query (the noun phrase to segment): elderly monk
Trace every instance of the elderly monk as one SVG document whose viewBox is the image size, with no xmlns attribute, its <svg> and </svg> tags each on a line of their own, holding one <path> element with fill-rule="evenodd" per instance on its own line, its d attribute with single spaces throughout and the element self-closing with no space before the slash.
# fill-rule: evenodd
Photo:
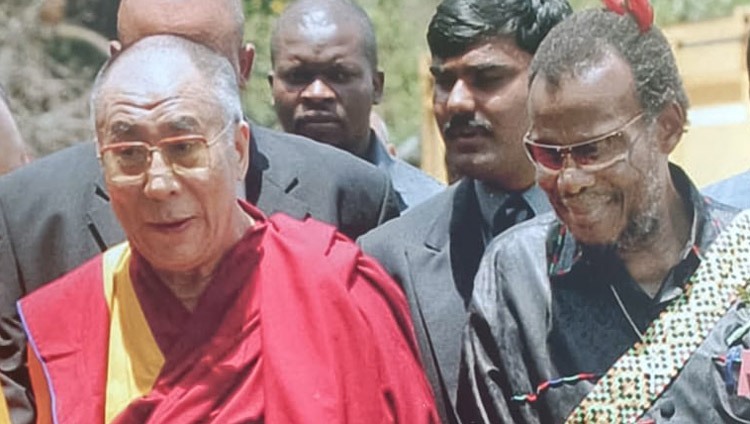
<svg viewBox="0 0 750 424">
<path fill-rule="evenodd" d="M 110 206 L 110 201 L 93 142 L 82 142 L 40 159 L 0 180 L 0 382 L 8 400 L 14 424 L 28 424 L 34 421 L 32 400 L 28 395 L 29 381 L 24 359 L 25 342 L 15 306 L 16 300 L 70 271 L 104 250 L 124 240 L 125 236 Z M 246 178 L 238 188 L 248 201 L 266 213 L 282 212 L 299 219 L 310 217 L 336 226 L 342 232 L 353 239 L 398 214 L 397 199 L 388 177 L 373 166 L 340 150 L 309 141 L 301 137 L 274 131 L 251 122 L 251 160 Z M 162 34 L 179 35 L 221 52 L 233 65 L 242 83 L 252 66 L 253 47 L 243 42 L 244 21 L 241 0 L 121 0 L 118 18 L 118 37 L 126 48 L 146 36 Z"/>
<path fill-rule="evenodd" d="M 40 421 L 140 423 L 212 422 L 219 423 L 325 423 L 436 422 L 433 400 L 416 355 L 416 348 L 406 303 L 394 281 L 333 227 L 311 220 L 297 221 L 280 214 L 268 219 L 258 209 L 235 197 L 235 184 L 244 178 L 249 158 L 249 126 L 243 121 L 235 74 L 228 60 L 207 48 L 173 36 L 153 36 L 136 43 L 104 67 L 97 80 L 92 101 L 99 152 L 113 209 L 128 239 L 18 303 L 29 342 L 30 368 Z"/>
</svg>

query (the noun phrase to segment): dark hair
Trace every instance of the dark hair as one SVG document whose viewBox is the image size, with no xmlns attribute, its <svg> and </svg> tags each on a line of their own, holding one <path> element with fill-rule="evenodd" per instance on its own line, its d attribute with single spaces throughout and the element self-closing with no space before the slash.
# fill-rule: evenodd
<svg viewBox="0 0 750 424">
<path fill-rule="evenodd" d="M 270 49 L 271 53 L 271 64 L 275 64 L 275 58 L 279 33 L 290 23 L 297 22 L 305 14 L 313 10 L 322 10 L 339 23 L 344 21 L 353 22 L 357 25 L 363 41 L 364 53 L 373 70 L 377 69 L 378 64 L 377 43 L 375 30 L 371 19 L 362 7 L 350 0 L 296 0 L 288 6 L 281 14 L 274 25 L 271 35 Z"/>
<path fill-rule="evenodd" d="M 427 38 L 430 49 L 433 56 L 443 58 L 452 57 L 463 53 L 479 42 L 493 37 L 512 37 L 519 48 L 533 55 L 542 40 L 552 28 L 573 12 L 567 0 L 444 0 L 438 7 L 428 27 Z"/>
<path fill-rule="evenodd" d="M 530 84 L 538 74 L 553 86 L 558 86 L 563 76 L 576 76 L 598 64 L 609 54 L 615 54 L 622 59 L 630 66 L 641 106 L 648 117 L 656 117 L 669 103 L 676 102 L 687 110 L 689 103 L 669 44 L 661 31 L 655 26 L 643 34 L 634 19 L 605 10 L 587 10 L 574 15 L 552 30 L 540 46 L 531 63 Z"/>
</svg>

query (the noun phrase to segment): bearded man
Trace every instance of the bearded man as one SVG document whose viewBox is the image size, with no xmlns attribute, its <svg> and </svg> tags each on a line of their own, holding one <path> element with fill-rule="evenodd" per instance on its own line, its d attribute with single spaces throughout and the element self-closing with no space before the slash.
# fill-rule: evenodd
<svg viewBox="0 0 750 424">
<path fill-rule="evenodd" d="M 610 2 L 614 10 L 589 10 L 567 19 L 549 33 L 531 63 L 528 109 L 531 125 L 524 142 L 539 183 L 556 211 L 517 226 L 497 238 L 487 250 L 477 275 L 464 347 L 458 394 L 462 417 L 468 422 L 519 423 L 720 423 L 735 417 L 750 418 L 747 382 L 741 369 L 750 365 L 740 358 L 750 344 L 750 320 L 746 300 L 735 302 L 750 278 L 750 215 L 735 216 L 735 209 L 705 200 L 685 173 L 667 159 L 683 136 L 688 102 L 668 41 L 651 22 L 653 15 L 646 1 Z"/>
</svg>

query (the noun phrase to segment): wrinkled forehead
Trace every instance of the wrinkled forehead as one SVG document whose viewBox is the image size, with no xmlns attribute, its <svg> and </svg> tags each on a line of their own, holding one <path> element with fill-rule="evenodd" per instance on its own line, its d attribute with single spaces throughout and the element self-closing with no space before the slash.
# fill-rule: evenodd
<svg viewBox="0 0 750 424">
<path fill-rule="evenodd" d="M 115 61 L 100 85 L 95 110 L 97 127 L 101 129 L 116 116 L 125 114 L 136 119 L 147 119 L 161 113 L 199 113 L 207 105 L 215 103 L 205 79 L 188 56 L 177 51 L 155 50 L 122 57 Z"/>
<path fill-rule="evenodd" d="M 365 37 L 360 24 L 350 17 L 315 10 L 299 16 L 295 14 L 286 17 L 280 22 L 274 35 L 273 43 L 277 56 L 283 56 L 290 49 L 300 49 L 315 55 L 331 55 L 333 51 L 344 49 L 348 55 L 357 55 L 364 58 L 366 49 L 365 44 Z"/>
<path fill-rule="evenodd" d="M 633 77 L 629 67 L 622 61 L 617 58 L 611 58 L 580 72 L 563 74 L 558 78 L 549 79 L 545 74 L 537 74 L 531 84 L 529 93 L 528 104 L 529 117 L 531 121 L 531 133 L 537 138 L 552 139 L 567 142 L 596 136 L 609 131 L 641 111 L 637 97 Z"/>
</svg>

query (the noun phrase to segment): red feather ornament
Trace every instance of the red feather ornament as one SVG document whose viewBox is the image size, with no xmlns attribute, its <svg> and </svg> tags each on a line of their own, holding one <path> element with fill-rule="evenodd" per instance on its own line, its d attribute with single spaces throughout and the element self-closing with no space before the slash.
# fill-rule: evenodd
<svg viewBox="0 0 750 424">
<path fill-rule="evenodd" d="M 608 9 L 620 15 L 625 15 L 626 11 L 634 18 L 638 25 L 641 32 L 644 33 L 648 31 L 652 26 L 654 21 L 654 12 L 649 0 L 603 0 L 603 2 Z"/>
<path fill-rule="evenodd" d="M 620 15 L 624 15 L 626 12 L 625 6 L 623 2 L 623 0 L 603 0 L 603 2 L 607 8 L 616 13 Z"/>
<path fill-rule="evenodd" d="M 648 0 L 625 0 L 627 8 L 638 24 L 641 31 L 643 33 L 647 32 L 653 24 L 654 20 L 654 12 L 652 7 Z"/>
</svg>

